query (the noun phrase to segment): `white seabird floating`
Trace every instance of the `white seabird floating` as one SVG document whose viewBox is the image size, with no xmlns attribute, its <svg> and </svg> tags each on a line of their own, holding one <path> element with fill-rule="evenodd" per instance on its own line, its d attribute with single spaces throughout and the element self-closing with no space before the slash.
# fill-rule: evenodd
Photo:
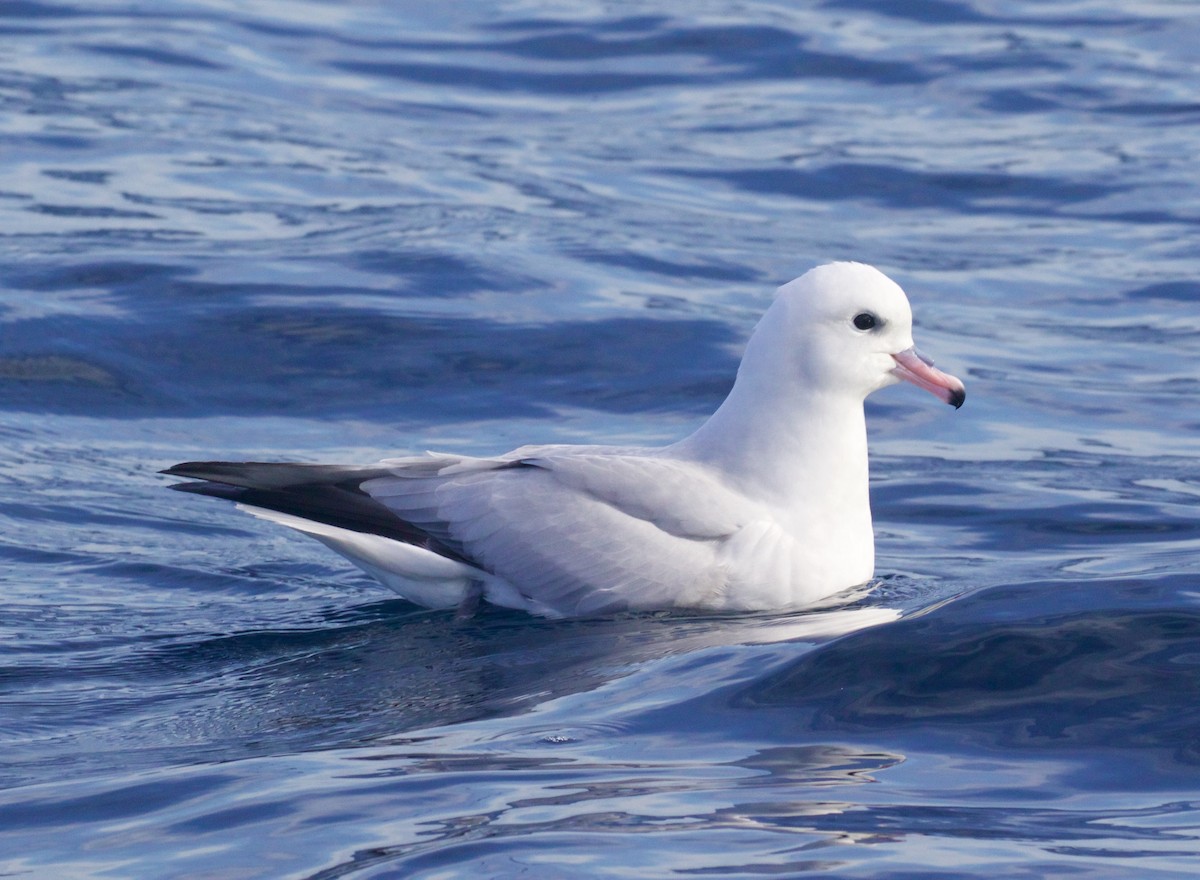
<svg viewBox="0 0 1200 880">
<path fill-rule="evenodd" d="M 868 492 L 868 454 L 863 401 L 876 390 L 906 379 L 958 408 L 966 397 L 961 381 L 934 368 L 913 346 L 911 309 L 902 288 L 871 266 L 845 262 L 822 265 L 783 286 L 749 339 L 734 386 L 717 411 L 692 435 L 662 448 L 552 445 L 526 446 L 490 459 L 433 453 L 362 466 L 243 462 L 189 462 L 163 472 L 193 480 L 173 488 L 235 500 L 244 510 L 310 535 L 344 556 L 405 598 L 430 608 L 471 608 L 478 600 L 552 617 L 677 608 L 749 611 L 804 607 L 873 577 L 874 542 Z"/>
</svg>

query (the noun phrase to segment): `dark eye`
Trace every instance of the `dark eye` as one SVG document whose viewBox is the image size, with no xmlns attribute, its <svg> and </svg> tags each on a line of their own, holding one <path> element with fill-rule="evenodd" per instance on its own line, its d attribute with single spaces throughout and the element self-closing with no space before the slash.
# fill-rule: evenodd
<svg viewBox="0 0 1200 880">
<path fill-rule="evenodd" d="M 876 327 L 878 323 L 876 316 L 868 312 L 864 312 L 856 315 L 853 319 L 853 323 L 856 328 L 862 331 L 870 330 Z"/>
</svg>

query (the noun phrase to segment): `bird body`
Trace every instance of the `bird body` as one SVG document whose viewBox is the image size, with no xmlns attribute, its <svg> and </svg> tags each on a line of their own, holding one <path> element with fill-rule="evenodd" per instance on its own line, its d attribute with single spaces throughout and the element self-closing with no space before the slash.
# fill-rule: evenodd
<svg viewBox="0 0 1200 880">
<path fill-rule="evenodd" d="M 750 338 L 732 391 L 717 411 L 695 433 L 665 448 L 531 445 L 491 459 L 433 453 L 358 466 L 209 462 L 178 464 L 165 473 L 200 480 L 176 488 L 235 500 L 251 513 L 305 532 L 342 554 L 404 597 L 431 608 L 468 607 L 479 600 L 553 617 L 668 608 L 759 610 L 801 607 L 871 579 L 874 563 L 863 399 L 875 390 L 906 378 L 959 407 L 965 395 L 961 382 L 935 369 L 913 349 L 909 303 L 898 285 L 870 266 L 836 262 L 819 267 L 783 287 Z"/>
</svg>

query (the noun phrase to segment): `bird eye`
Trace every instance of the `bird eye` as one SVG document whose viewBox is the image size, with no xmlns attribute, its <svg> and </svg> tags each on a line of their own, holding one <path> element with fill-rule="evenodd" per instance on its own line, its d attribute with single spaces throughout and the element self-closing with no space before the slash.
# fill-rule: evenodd
<svg viewBox="0 0 1200 880">
<path fill-rule="evenodd" d="M 870 330 L 876 327 L 878 323 L 876 316 L 868 312 L 864 312 L 856 315 L 853 319 L 853 323 L 856 328 L 862 331 Z"/>
</svg>

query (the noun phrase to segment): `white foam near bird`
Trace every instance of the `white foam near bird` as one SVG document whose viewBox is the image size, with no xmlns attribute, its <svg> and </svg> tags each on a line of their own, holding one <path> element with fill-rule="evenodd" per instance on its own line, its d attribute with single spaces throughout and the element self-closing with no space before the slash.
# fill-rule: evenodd
<svg viewBox="0 0 1200 880">
<path fill-rule="evenodd" d="M 489 459 L 433 452 L 361 466 L 242 462 L 190 462 L 163 472 L 196 480 L 174 488 L 231 499 L 253 514 L 312 535 L 414 603 L 434 608 L 469 608 L 479 600 L 552 617 L 657 609 L 769 610 L 802 607 L 870 580 L 875 568 L 863 399 L 880 388 L 906 379 L 958 408 L 966 396 L 961 381 L 934 368 L 913 346 L 911 308 L 901 288 L 876 268 L 843 261 L 819 266 L 781 288 L 749 340 L 732 390 L 716 412 L 690 436 L 662 448 L 551 445 L 527 446 Z"/>
</svg>

